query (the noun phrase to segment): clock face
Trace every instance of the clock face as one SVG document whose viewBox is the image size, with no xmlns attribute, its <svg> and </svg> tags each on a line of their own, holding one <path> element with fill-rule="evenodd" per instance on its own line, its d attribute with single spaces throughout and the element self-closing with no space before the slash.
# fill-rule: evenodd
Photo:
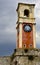
<svg viewBox="0 0 40 65">
<path fill-rule="evenodd" d="M 26 24 L 27 25 L 23 25 L 25 26 L 23 27 L 25 32 L 31 32 L 32 28 L 30 25 Z"/>
</svg>

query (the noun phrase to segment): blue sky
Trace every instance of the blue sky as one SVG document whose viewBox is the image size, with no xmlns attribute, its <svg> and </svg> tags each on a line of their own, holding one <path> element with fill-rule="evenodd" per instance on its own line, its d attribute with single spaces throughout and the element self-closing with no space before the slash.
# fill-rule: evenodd
<svg viewBox="0 0 40 65">
<path fill-rule="evenodd" d="M 35 9 L 35 15 L 36 21 L 35 19 L 36 25 L 36 44 L 37 48 L 40 48 L 40 0 L 0 0 L 0 56 L 9 55 L 11 55 L 16 47 L 16 28 L 17 14 L 16 9 L 19 2 L 28 3 L 35 3 L 36 4 Z"/>
</svg>

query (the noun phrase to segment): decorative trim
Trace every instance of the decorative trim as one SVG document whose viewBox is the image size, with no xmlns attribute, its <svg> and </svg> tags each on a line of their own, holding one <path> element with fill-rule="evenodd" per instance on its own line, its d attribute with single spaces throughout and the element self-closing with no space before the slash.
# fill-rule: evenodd
<svg viewBox="0 0 40 65">
<path fill-rule="evenodd" d="M 17 24 L 31 24 L 36 25 L 36 23 L 31 23 L 21 22 L 17 22 Z"/>
<path fill-rule="evenodd" d="M 35 19 L 37 18 L 33 18 L 25 17 L 20 17 L 18 18 L 29 19 Z"/>
</svg>

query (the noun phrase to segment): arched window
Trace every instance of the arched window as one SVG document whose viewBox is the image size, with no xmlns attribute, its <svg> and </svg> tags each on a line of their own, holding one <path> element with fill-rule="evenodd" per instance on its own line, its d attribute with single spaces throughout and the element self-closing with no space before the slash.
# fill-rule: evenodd
<svg viewBox="0 0 40 65">
<path fill-rule="evenodd" d="M 25 9 L 24 12 L 24 16 L 30 17 L 29 16 L 29 10 Z"/>
</svg>

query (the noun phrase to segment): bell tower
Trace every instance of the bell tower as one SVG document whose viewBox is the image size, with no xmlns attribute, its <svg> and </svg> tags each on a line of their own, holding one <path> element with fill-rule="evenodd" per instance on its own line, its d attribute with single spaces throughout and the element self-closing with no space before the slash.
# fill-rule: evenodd
<svg viewBox="0 0 40 65">
<path fill-rule="evenodd" d="M 36 46 L 36 40 L 35 42 L 36 38 L 35 33 L 36 28 L 35 30 L 35 23 L 36 25 L 34 15 L 34 10 L 35 4 L 30 4 L 22 3 L 18 3 L 18 6 L 16 11 L 17 11 L 18 16 L 18 20 L 16 24 L 18 25 L 16 26 L 17 32 L 17 48 L 35 48 Z"/>
</svg>

